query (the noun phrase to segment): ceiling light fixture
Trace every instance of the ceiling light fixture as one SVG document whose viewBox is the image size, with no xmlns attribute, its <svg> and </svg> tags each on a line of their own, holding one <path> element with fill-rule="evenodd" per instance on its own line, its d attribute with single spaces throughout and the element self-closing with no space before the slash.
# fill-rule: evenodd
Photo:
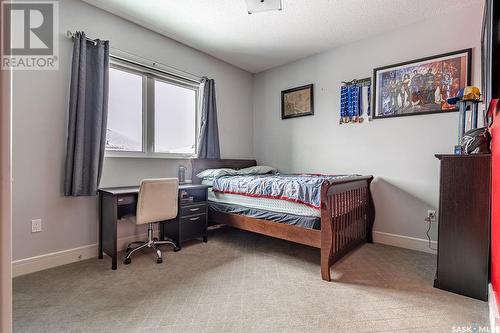
<svg viewBox="0 0 500 333">
<path fill-rule="evenodd" d="M 246 0 L 248 10 L 248 14 L 251 14 L 259 12 L 271 11 L 276 10 L 281 11 L 282 9 L 282 1 L 280 0 Z"/>
</svg>

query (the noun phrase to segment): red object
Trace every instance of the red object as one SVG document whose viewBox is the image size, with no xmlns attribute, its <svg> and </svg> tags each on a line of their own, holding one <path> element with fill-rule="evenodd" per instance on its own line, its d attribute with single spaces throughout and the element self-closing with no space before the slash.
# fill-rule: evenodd
<svg viewBox="0 0 500 333">
<path fill-rule="evenodd" d="M 492 193 L 491 216 L 491 280 L 493 289 L 497 294 L 500 290 L 500 99 L 493 99 L 490 104 L 488 111 L 489 116 L 493 117 L 493 122 L 490 128 L 490 133 L 492 137 Z"/>
</svg>

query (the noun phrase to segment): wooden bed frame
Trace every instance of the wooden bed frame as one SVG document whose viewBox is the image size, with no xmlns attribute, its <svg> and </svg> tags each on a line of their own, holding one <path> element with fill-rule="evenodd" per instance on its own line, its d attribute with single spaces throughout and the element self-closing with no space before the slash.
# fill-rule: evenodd
<svg viewBox="0 0 500 333">
<path fill-rule="evenodd" d="M 321 249 L 321 275 L 323 279 L 331 282 L 330 267 L 344 255 L 363 242 L 372 242 L 372 228 L 375 214 L 373 202 L 369 186 L 374 176 L 354 176 L 348 178 L 340 179 L 332 183 L 324 182 L 321 188 L 321 230 L 310 229 L 234 214 L 209 211 L 209 221 L 230 226 L 241 229 L 318 248 Z M 196 174 L 206 169 L 217 168 L 228 168 L 239 169 L 257 165 L 255 160 L 227 159 L 192 159 L 192 177 L 193 183 L 200 183 L 201 179 L 197 178 Z"/>
</svg>

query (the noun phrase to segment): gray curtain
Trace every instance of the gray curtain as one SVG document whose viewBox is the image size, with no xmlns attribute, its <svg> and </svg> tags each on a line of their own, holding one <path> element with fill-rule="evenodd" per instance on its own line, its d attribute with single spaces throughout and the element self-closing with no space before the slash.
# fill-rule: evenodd
<svg viewBox="0 0 500 333">
<path fill-rule="evenodd" d="M 201 122 L 198 149 L 198 158 L 220 158 L 220 151 L 218 130 L 216 98 L 215 87 L 215 83 L 213 79 L 203 78 L 202 82 L 203 86 L 203 91 L 201 115 Z"/>
<path fill-rule="evenodd" d="M 64 196 L 87 196 L 96 195 L 101 175 L 104 156 L 107 124 L 107 118 L 109 66 L 109 41 L 98 41 L 94 42 L 88 41 L 83 32 L 76 32 L 74 40 L 70 93 L 66 159 L 64 185 Z"/>
</svg>

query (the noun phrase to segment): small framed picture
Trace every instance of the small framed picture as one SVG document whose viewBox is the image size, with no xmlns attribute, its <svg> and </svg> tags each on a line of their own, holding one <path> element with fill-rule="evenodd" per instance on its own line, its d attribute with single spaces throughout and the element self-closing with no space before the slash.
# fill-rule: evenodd
<svg viewBox="0 0 500 333">
<path fill-rule="evenodd" d="M 374 97 L 373 101 L 374 119 L 427 114 L 458 111 L 457 106 L 448 104 L 446 99 L 456 96 L 460 90 L 471 83 L 471 49 L 457 51 L 374 69 Z"/>
<path fill-rule="evenodd" d="M 297 117 L 312 115 L 314 114 L 313 101 L 313 84 L 303 86 L 285 90 L 281 92 L 281 115 L 282 119 L 285 119 Z"/>
</svg>

